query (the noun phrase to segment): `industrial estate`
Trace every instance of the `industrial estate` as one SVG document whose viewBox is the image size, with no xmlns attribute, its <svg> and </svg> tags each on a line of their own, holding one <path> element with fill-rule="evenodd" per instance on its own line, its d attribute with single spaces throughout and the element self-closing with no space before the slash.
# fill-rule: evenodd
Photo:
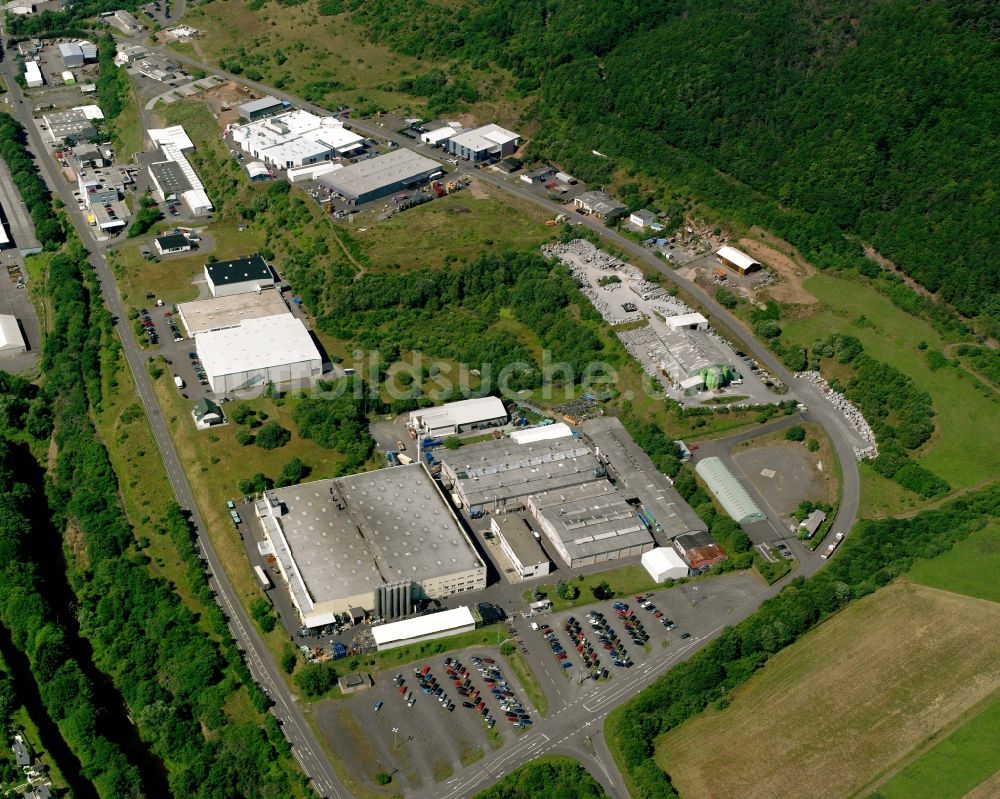
<svg viewBox="0 0 1000 799">
<path fill-rule="evenodd" d="M 996 413 L 995 329 L 908 276 L 838 216 L 798 217 L 797 184 L 776 191 L 727 183 L 676 156 L 668 168 L 643 161 L 661 142 L 615 143 L 580 125 L 578 143 L 540 106 L 555 59 L 530 80 L 514 16 L 491 56 L 428 54 L 364 9 L 324 3 L 236 8 L 165 0 L 115 9 L 17 1 L 5 7 L 0 158 L 0 253 L 10 277 L 0 287 L 0 464 L 11 587 L 0 589 L 0 713 L 9 742 L 0 778 L 5 795 L 271 797 L 603 797 L 855 795 L 987 797 L 1000 765 L 985 754 L 949 794 L 924 779 L 952 743 L 991 735 L 998 679 L 982 658 L 947 660 L 968 636 L 910 634 L 912 614 L 993 618 L 998 462 L 987 432 Z M 880 691 L 826 708 L 814 694 L 832 661 Z M 899 616 L 896 662 L 873 650 L 858 618 L 883 616 Z M 801 759 L 800 745 L 816 751 L 843 735 L 852 760 L 832 775 Z M 343 58 L 320 59 L 309 37 L 335 23 Z M 819 236 L 827 222 L 864 251 L 860 267 Z M 885 690 L 898 667 L 913 679 L 908 698 Z M 717 768 L 725 749 L 741 769 Z"/>
</svg>

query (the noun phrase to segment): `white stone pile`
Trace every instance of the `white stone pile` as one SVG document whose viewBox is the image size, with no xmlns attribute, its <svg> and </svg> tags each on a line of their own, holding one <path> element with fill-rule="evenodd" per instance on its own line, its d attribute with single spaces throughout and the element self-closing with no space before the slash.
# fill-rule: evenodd
<svg viewBox="0 0 1000 799">
<path fill-rule="evenodd" d="M 859 461 L 876 458 L 878 454 L 877 442 L 870 426 L 860 411 L 842 394 L 833 390 L 819 372 L 814 371 L 798 372 L 794 377 L 811 382 L 821 388 L 826 398 L 841 412 L 848 423 L 861 437 L 868 445 L 864 447 L 853 447 L 855 454 Z"/>
</svg>

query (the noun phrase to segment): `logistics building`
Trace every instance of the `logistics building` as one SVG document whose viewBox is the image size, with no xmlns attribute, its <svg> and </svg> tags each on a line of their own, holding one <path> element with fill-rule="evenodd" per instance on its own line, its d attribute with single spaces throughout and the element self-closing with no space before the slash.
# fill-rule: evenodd
<svg viewBox="0 0 1000 799">
<path fill-rule="evenodd" d="M 447 403 L 443 405 L 411 411 L 407 427 L 417 435 L 427 435 L 433 438 L 452 435 L 467 431 L 503 425 L 507 422 L 507 412 L 503 403 L 499 398 L 489 396 Z"/>
<path fill-rule="evenodd" d="M 456 123 L 451 123 L 449 125 L 422 133 L 420 137 L 421 142 L 435 146 L 446 146 L 447 140 L 461 133 L 465 130 L 462 126 Z"/>
<path fill-rule="evenodd" d="M 452 155 L 476 162 L 499 159 L 514 154 L 520 145 L 521 139 L 520 135 L 495 124 L 488 124 L 477 128 L 461 132 L 443 141 L 442 147 Z"/>
<path fill-rule="evenodd" d="M 729 246 L 723 246 L 716 253 L 718 260 L 725 266 L 731 269 L 741 275 L 745 275 L 761 269 L 761 264 L 748 255 L 737 249 Z"/>
<path fill-rule="evenodd" d="M 405 148 L 398 148 L 388 153 L 364 160 L 319 177 L 319 182 L 348 200 L 361 204 L 425 183 L 435 174 L 441 172 L 441 164 Z"/>
<path fill-rule="evenodd" d="M 197 174 L 183 154 L 193 149 L 193 144 L 181 125 L 164 129 L 150 129 L 147 133 L 155 145 L 159 147 L 162 153 L 162 160 L 149 164 L 149 173 L 159 200 L 180 199 L 192 216 L 205 216 L 213 210 L 213 206 Z"/>
<path fill-rule="evenodd" d="M 698 461 L 694 469 L 706 483 L 709 489 L 730 516 L 741 525 L 765 520 L 766 516 L 758 507 L 745 488 L 733 474 L 722 460 L 716 457 L 708 457 Z"/>
<path fill-rule="evenodd" d="M 50 139 L 54 142 L 63 142 L 67 140 L 79 141 L 91 139 L 96 136 L 96 129 L 93 122 L 104 118 L 103 112 L 97 105 L 87 105 L 49 113 L 41 116 L 45 131 Z"/>
<path fill-rule="evenodd" d="M 331 117 L 320 117 L 300 108 L 285 113 L 232 127 L 231 132 L 234 142 L 254 158 L 283 170 L 321 162 L 356 153 L 364 147 L 364 138 L 346 128 L 341 120 Z"/>
<path fill-rule="evenodd" d="M 252 256 L 237 259 L 207 263 L 204 268 L 204 278 L 213 297 L 219 297 L 256 291 L 275 286 L 275 276 L 268 264 L 259 253 Z"/>
<path fill-rule="evenodd" d="M 27 348 L 26 343 L 21 332 L 20 326 L 15 316 L 11 315 L 0 315 L 0 355 L 14 355 L 25 352 Z"/>
<path fill-rule="evenodd" d="M 203 332 L 195 337 L 196 347 L 211 388 L 218 395 L 266 385 L 270 383 L 278 385 L 291 382 L 306 383 L 322 373 L 322 358 L 304 323 L 289 313 L 279 315 L 244 319 L 237 326 Z"/>
<path fill-rule="evenodd" d="M 528 579 L 549 574 L 551 564 L 540 543 L 539 535 L 531 527 L 527 519 L 511 514 L 505 514 L 500 516 L 492 516 L 490 520 L 491 531 L 496 535 L 502 551 L 510 560 L 516 572 L 521 579 Z"/>
<path fill-rule="evenodd" d="M 428 471 L 419 463 L 340 478 L 324 480 L 269 491 L 255 503 L 255 512 L 305 627 L 329 625 L 352 608 L 362 608 L 378 618 L 391 620 L 409 616 L 418 600 L 441 598 L 485 588 L 486 568 Z M 393 629 L 378 634 L 386 645 L 401 639 Z"/>
</svg>

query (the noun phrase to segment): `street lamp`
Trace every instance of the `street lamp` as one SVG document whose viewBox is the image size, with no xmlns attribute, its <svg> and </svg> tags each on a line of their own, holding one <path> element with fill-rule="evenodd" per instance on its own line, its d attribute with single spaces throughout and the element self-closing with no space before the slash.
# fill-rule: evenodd
<svg viewBox="0 0 1000 799">
<path fill-rule="evenodd" d="M 399 730 L 397 727 L 393 727 L 392 730 L 394 737 L 393 751 L 395 752 L 398 746 L 397 739 L 397 735 Z"/>
</svg>

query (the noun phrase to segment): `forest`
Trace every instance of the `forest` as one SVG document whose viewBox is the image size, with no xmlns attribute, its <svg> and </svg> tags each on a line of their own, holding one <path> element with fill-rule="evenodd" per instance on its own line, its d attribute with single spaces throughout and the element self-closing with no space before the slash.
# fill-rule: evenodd
<svg viewBox="0 0 1000 799">
<path fill-rule="evenodd" d="M 606 799 L 606 795 L 602 788 L 584 768 L 576 762 L 564 757 L 546 757 L 534 761 L 516 770 L 502 779 L 497 784 L 477 795 L 474 799 L 537 799 L 541 797 L 548 799 Z"/>
<path fill-rule="evenodd" d="M 820 267 L 865 266 L 860 241 L 868 243 L 963 314 L 1000 320 L 1000 272 L 993 267 L 990 245 L 1000 233 L 996 118 L 1000 117 L 1000 6 L 939 0 L 918 4 L 776 0 L 754 4 L 686 0 L 654 7 L 631 0 L 610 5 L 596 0 L 553 0 L 541 11 L 535 0 L 489 0 L 455 6 L 418 0 L 354 0 L 348 7 L 372 39 L 414 56 L 449 54 L 471 67 L 507 70 L 516 93 L 538 97 L 530 107 L 542 125 L 530 149 L 533 155 L 550 158 L 585 180 L 606 183 L 619 168 L 663 180 L 677 195 L 705 202 L 719 214 L 746 226 L 757 224 L 789 240 Z"/>
<path fill-rule="evenodd" d="M 810 579 L 796 578 L 777 596 L 764 603 L 750 618 L 722 632 L 721 636 L 689 660 L 677 666 L 609 716 L 604 730 L 635 799 L 677 799 L 668 776 L 658 768 L 652 756 L 656 738 L 714 703 L 725 704 L 727 695 L 766 663 L 770 656 L 787 646 L 845 605 L 876 590 L 907 570 L 915 558 L 935 557 L 976 530 L 1000 517 L 1000 487 L 992 486 L 911 518 L 860 522 L 835 559 Z"/>
</svg>

